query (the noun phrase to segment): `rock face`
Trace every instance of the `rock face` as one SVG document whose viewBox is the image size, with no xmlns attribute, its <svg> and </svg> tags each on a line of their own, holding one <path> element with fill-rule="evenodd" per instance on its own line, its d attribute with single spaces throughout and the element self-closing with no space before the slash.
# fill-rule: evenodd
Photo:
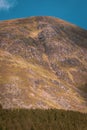
<svg viewBox="0 0 87 130">
<path fill-rule="evenodd" d="M 29 17 L 31 18 L 12 20 L 0 22 L 0 103 L 3 108 L 40 108 L 45 109 L 50 108 L 67 109 L 79 111 L 83 112 L 87 112 L 87 31 L 80 28 L 76 26 L 56 18 L 48 17 Z"/>
</svg>

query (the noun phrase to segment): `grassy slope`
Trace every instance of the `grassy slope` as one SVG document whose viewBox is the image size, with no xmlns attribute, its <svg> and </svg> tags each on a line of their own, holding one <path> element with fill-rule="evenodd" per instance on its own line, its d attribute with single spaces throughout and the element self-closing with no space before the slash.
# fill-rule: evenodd
<svg viewBox="0 0 87 130">
<path fill-rule="evenodd" d="M 23 107 L 28 108 L 51 108 L 56 108 L 60 109 L 64 108 L 65 110 L 68 106 L 70 110 L 71 109 L 77 108 L 77 103 L 83 102 L 81 98 L 75 91 L 68 87 L 64 88 L 62 88 L 66 85 L 62 83 L 60 88 L 59 85 L 60 79 L 58 79 L 54 72 L 51 70 L 36 63 L 34 63 L 31 61 L 28 62 L 21 57 L 10 55 L 12 54 L 5 52 L 7 51 L 0 51 L 0 76 L 0 88 L 2 92 L 0 95 L 1 95 L 1 101 L 3 106 L 7 108 L 10 108 L 10 106 L 14 108 L 19 108 Z M 86 108 L 82 107 L 84 106 L 79 106 L 79 110 L 82 111 L 86 111 Z M 67 103 L 64 99 L 65 98 L 67 98 Z M 71 99 L 71 102 L 68 102 L 70 99 Z M 69 94 L 66 92 L 67 90 L 69 93 Z M 62 95 L 62 97 L 64 98 L 60 99 Z M 72 95 L 73 98 L 71 98 L 71 95 Z M 4 91 L 3 89 L 4 87 Z M 45 96 L 45 100 L 44 98 Z"/>
<path fill-rule="evenodd" d="M 87 110 L 87 98 L 86 94 L 87 80 L 87 52 L 86 48 L 87 48 L 86 44 L 87 38 L 87 31 L 81 29 L 75 26 L 58 19 L 53 18 L 49 17 L 34 17 L 32 18 L 0 22 L 0 102 L 3 106 L 3 108 L 33 108 L 45 108 L 52 107 L 50 108 L 68 109 L 72 109 L 81 111 L 86 112 Z"/>
<path fill-rule="evenodd" d="M 87 130 L 87 114 L 83 114 L 78 112 L 69 111 L 57 110 L 56 109 L 52 110 L 39 110 L 41 109 L 31 110 L 22 109 L 18 110 L 0 110 L 0 130 Z"/>
</svg>

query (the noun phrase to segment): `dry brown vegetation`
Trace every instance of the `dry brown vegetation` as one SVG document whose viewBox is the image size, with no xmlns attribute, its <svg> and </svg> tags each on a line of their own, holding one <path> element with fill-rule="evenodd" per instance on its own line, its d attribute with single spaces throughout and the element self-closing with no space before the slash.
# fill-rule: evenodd
<svg viewBox="0 0 87 130">
<path fill-rule="evenodd" d="M 48 110 L 39 110 L 41 109 L 31 110 L 24 109 L 16 110 L 12 110 L 8 109 L 10 110 L 0 110 L 0 130 L 87 130 L 87 114 L 85 114 L 78 112 L 68 111 L 52 109 Z"/>
<path fill-rule="evenodd" d="M 32 18 L 13 20 L 0 22 L 0 104 L 2 104 L 3 108 L 55 108 L 62 109 L 77 110 L 83 112 L 87 112 L 87 31 L 68 23 L 58 19 L 50 17 L 30 17 Z"/>
</svg>

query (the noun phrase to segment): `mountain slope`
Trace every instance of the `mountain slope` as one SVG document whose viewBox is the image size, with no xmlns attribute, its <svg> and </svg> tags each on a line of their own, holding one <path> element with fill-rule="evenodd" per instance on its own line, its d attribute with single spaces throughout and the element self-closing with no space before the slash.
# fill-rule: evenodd
<svg viewBox="0 0 87 130">
<path fill-rule="evenodd" d="M 31 18 L 12 20 L 0 22 L 0 102 L 4 108 L 50 108 L 67 109 L 76 110 L 84 112 L 87 112 L 87 31 L 80 28 L 76 26 L 56 18 L 48 17 L 31 17 Z"/>
</svg>

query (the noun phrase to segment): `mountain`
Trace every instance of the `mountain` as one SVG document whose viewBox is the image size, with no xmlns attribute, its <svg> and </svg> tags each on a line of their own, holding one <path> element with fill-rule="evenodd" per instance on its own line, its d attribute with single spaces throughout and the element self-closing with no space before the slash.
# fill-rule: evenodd
<svg viewBox="0 0 87 130">
<path fill-rule="evenodd" d="M 19 19 L 4 21 L 0 21 L 0 103 L 3 108 L 13 108 L 11 109 L 18 108 L 39 108 L 44 109 L 53 108 L 79 111 L 83 112 L 87 112 L 87 30 L 81 29 L 81 28 L 57 18 L 50 17 L 44 16 L 39 16 L 37 17 L 32 17 L 23 19 Z"/>
</svg>

